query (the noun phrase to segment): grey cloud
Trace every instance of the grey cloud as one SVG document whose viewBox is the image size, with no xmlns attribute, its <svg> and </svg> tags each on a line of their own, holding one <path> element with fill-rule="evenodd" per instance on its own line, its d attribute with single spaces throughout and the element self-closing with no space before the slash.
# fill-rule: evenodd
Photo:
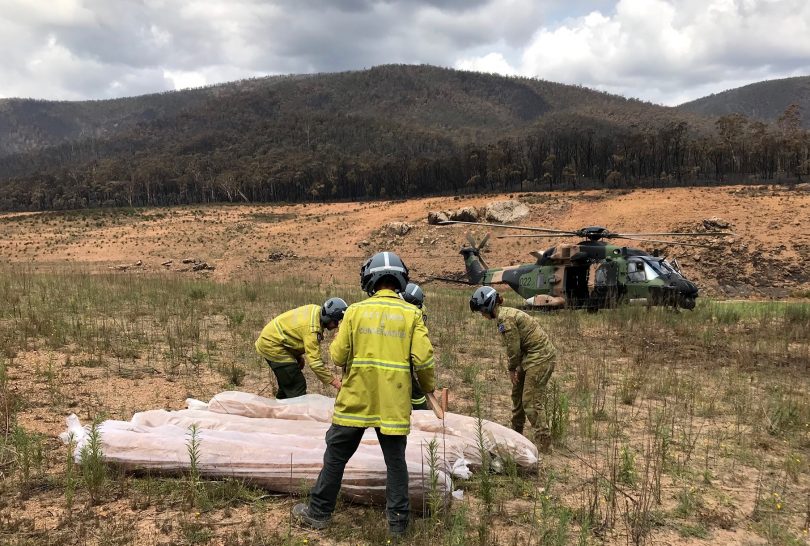
<svg viewBox="0 0 810 546">
<path fill-rule="evenodd" d="M 176 74 L 193 83 L 204 77 L 208 83 L 264 74 L 318 72 L 357 69 L 385 63 L 427 63 L 448 66 L 497 54 L 501 63 L 515 72 L 570 83 L 579 83 L 628 95 L 670 101 L 692 88 L 703 90 L 708 85 L 779 76 L 807 68 L 810 51 L 801 14 L 809 14 L 803 0 L 779 0 L 718 3 L 718 9 L 735 9 L 714 19 L 699 14 L 711 0 L 673 0 L 671 28 L 693 40 L 683 54 L 673 55 L 654 22 L 638 16 L 626 4 L 622 15 L 615 0 L 129 0 L 49 0 L 48 4 L 21 0 L 0 0 L 0 48 L 5 53 L 0 68 L 0 96 L 33 95 L 45 98 L 102 98 L 166 90 Z M 582 16 L 595 11 L 622 25 L 613 43 L 603 35 L 591 37 L 584 54 L 567 56 L 583 44 L 554 33 L 564 26 L 571 30 L 585 30 Z M 623 43 L 611 57 L 611 46 Z"/>
</svg>

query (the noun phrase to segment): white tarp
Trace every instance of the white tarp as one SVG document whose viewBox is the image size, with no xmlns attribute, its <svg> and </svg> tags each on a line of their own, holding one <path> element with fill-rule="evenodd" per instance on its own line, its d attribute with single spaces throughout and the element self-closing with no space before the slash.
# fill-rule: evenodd
<svg viewBox="0 0 810 546">
<path fill-rule="evenodd" d="M 199 449 L 198 470 L 203 476 L 245 479 L 274 491 L 298 494 L 306 493 L 313 484 L 321 469 L 325 444 L 325 435 L 330 423 L 334 400 L 320 395 L 308 395 L 288 400 L 276 400 L 240 392 L 226 392 L 216 395 L 208 404 L 194 400 L 187 400 L 190 409 L 178 411 L 152 410 L 135 414 L 130 421 L 105 421 L 100 425 L 101 447 L 105 460 L 129 470 L 148 470 L 172 473 L 186 472 L 190 467 L 189 447 L 192 425 L 196 425 Z M 450 476 L 469 478 L 469 466 L 481 466 L 477 419 L 450 413 L 441 421 L 429 411 L 414 411 L 406 452 L 412 506 L 417 510 L 425 500 L 430 482 L 429 445 L 434 442 L 439 494 L 447 496 L 451 487 Z M 342 493 L 352 501 L 385 504 L 386 467 L 374 430 L 368 428 L 356 453 L 347 464 L 342 487 Z M 537 452 L 533 444 L 519 434 L 500 425 L 485 420 L 480 424 L 484 449 L 501 458 L 511 457 L 520 467 L 531 467 L 537 463 Z M 61 436 L 66 443 L 71 434 L 76 443 L 75 458 L 79 462 L 82 449 L 88 439 L 89 427 L 82 427 L 75 415 L 68 417 L 68 430 Z"/>
</svg>

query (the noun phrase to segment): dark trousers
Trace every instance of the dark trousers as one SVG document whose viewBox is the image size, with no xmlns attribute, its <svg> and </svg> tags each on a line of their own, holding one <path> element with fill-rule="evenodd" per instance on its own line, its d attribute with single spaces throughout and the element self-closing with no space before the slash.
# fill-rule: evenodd
<svg viewBox="0 0 810 546">
<path fill-rule="evenodd" d="M 277 399 L 285 399 L 305 395 L 307 389 L 306 380 L 302 372 L 301 366 L 296 363 L 276 363 L 266 359 L 277 380 L 278 385 L 278 389 L 275 395 Z"/>
<path fill-rule="evenodd" d="M 326 448 L 323 467 L 311 492 L 309 508 L 311 516 L 317 519 L 329 519 L 335 508 L 346 464 L 358 448 L 365 430 L 363 427 L 349 427 L 332 424 L 326 435 Z M 408 436 L 383 435 L 377 427 L 376 432 L 383 454 L 387 469 L 386 492 L 386 509 L 389 528 L 396 530 L 403 530 L 407 527 L 409 518 L 408 471 L 405 459 L 405 450 Z"/>
</svg>

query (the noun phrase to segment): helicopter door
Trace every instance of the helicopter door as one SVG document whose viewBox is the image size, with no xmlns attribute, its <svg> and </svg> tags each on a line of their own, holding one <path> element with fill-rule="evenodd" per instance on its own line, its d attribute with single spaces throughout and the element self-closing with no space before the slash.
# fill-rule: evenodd
<svg viewBox="0 0 810 546">
<path fill-rule="evenodd" d="M 618 268 L 616 262 L 603 262 L 597 266 L 592 282 L 594 287 L 591 293 L 591 298 L 597 302 L 600 307 L 612 307 L 616 302 L 618 295 Z"/>
<path fill-rule="evenodd" d="M 582 266 L 567 266 L 565 269 L 565 281 L 564 281 L 566 301 L 568 306 L 573 307 L 581 307 L 586 303 L 589 298 L 588 281 L 588 266 L 584 265 Z"/>
<path fill-rule="evenodd" d="M 646 281 L 648 280 L 644 262 L 640 259 L 630 259 L 627 264 L 627 295 L 631 298 L 644 298 L 647 294 L 647 290 Z"/>
</svg>

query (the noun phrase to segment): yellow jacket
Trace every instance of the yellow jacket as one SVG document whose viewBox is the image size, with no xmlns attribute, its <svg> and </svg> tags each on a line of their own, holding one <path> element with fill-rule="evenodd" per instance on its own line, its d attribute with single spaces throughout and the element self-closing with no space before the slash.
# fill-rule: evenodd
<svg viewBox="0 0 810 546">
<path fill-rule="evenodd" d="M 507 352 L 509 370 L 513 370 L 520 366 L 525 370 L 540 364 L 547 364 L 555 359 L 556 351 L 548 336 L 535 319 L 523 311 L 514 308 L 501 306 L 498 311 L 497 322 L 498 329 Z"/>
<path fill-rule="evenodd" d="M 318 379 L 328 385 L 332 380 L 332 374 L 325 368 L 321 355 L 320 346 L 323 328 L 320 322 L 321 305 L 310 304 L 293 309 L 278 316 L 269 322 L 263 329 L 255 344 L 256 351 L 271 362 L 280 363 L 296 363 L 301 355 L 306 355 L 306 360 Z"/>
<path fill-rule="evenodd" d="M 393 290 L 379 290 L 374 296 L 348 307 L 336 337 L 329 349 L 334 364 L 345 368 L 342 387 L 337 395 L 332 422 L 337 425 L 363 427 L 379 427 L 381 432 L 388 435 L 408 435 L 410 427 L 411 401 L 411 363 L 424 392 L 432 392 L 435 386 L 433 349 L 419 309 L 400 299 Z"/>
</svg>

